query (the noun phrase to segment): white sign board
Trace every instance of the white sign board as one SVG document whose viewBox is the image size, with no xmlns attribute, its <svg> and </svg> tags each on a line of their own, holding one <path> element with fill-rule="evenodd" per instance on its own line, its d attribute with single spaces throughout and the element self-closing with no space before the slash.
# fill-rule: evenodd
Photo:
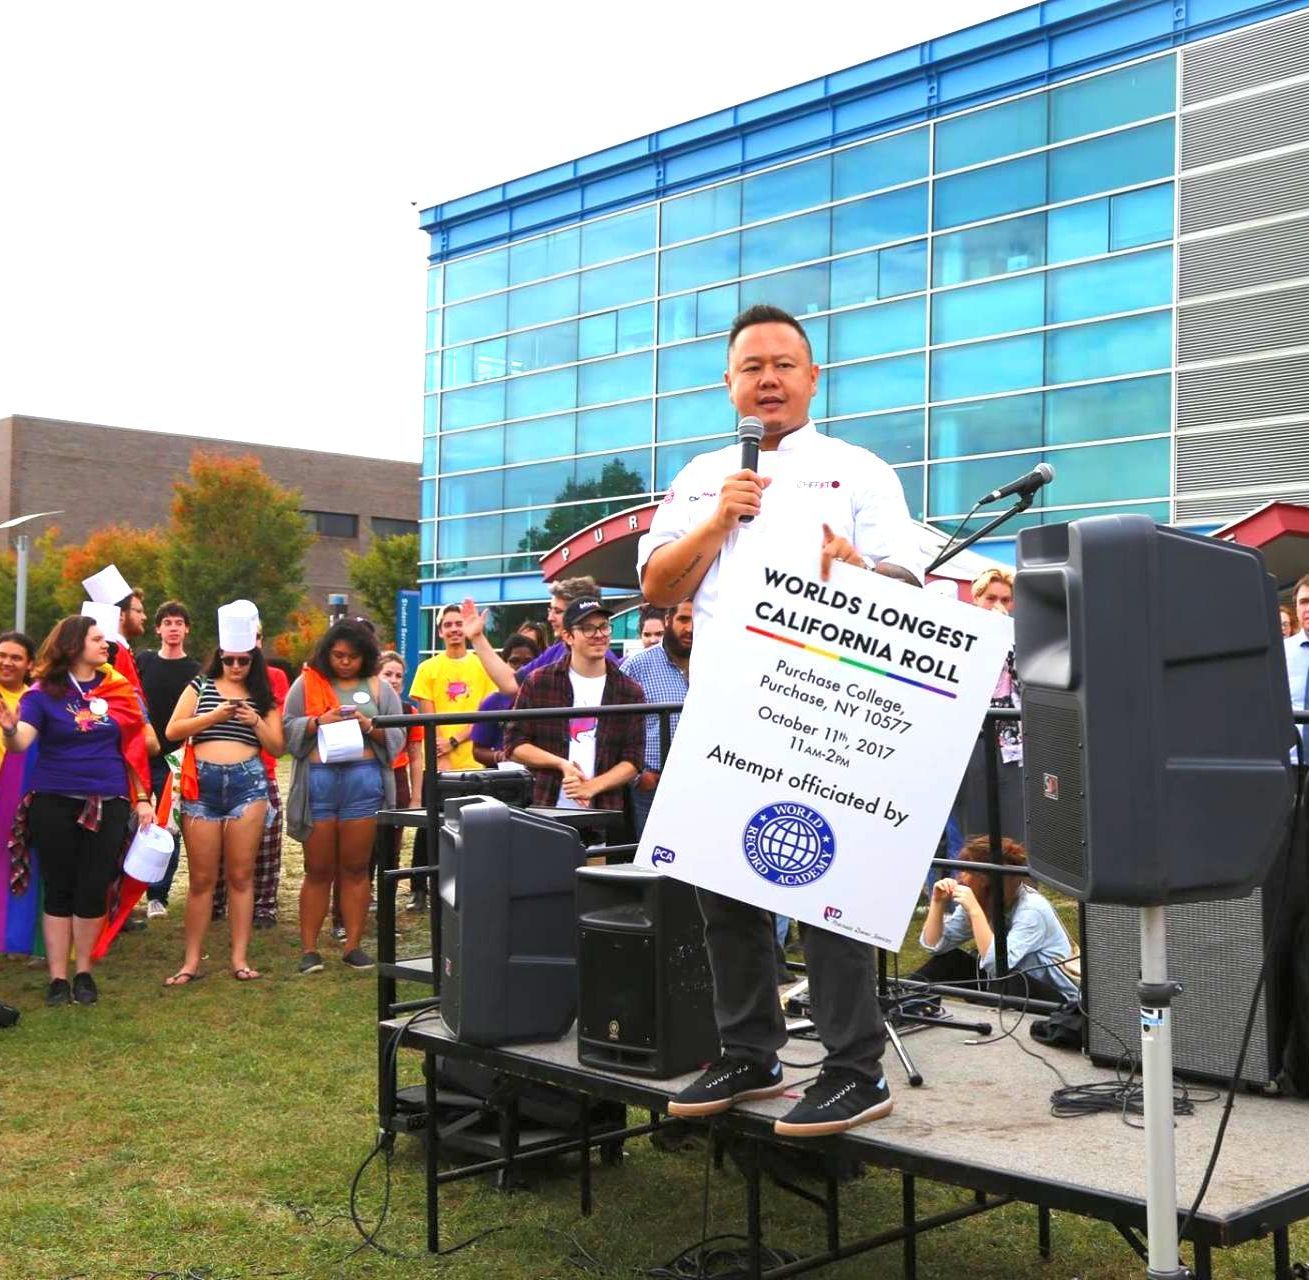
<svg viewBox="0 0 1309 1280">
<path fill-rule="evenodd" d="M 890 949 L 901 944 L 1012 639 L 1011 619 L 849 565 L 834 563 L 828 583 L 820 582 L 816 555 L 767 545 L 737 551 L 724 577 L 712 635 L 694 660 L 688 696 L 635 861 L 714 892 Z"/>
</svg>

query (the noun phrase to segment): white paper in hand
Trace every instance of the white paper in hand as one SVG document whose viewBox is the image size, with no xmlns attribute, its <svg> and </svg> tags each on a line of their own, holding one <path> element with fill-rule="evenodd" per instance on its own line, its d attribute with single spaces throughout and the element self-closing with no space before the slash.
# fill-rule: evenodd
<svg viewBox="0 0 1309 1280">
<path fill-rule="evenodd" d="M 361 727 L 356 719 L 320 724 L 317 735 L 317 748 L 320 761 L 325 764 L 336 763 L 359 759 L 363 752 L 364 742 Z"/>
</svg>

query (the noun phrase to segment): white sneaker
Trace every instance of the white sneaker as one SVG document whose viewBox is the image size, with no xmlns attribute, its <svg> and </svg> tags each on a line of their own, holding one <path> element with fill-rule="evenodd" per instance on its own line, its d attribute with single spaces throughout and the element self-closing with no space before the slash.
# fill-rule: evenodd
<svg viewBox="0 0 1309 1280">
<path fill-rule="evenodd" d="M 148 902 L 146 913 L 147 920 L 152 920 L 167 917 L 168 913 L 167 905 L 163 902 L 152 899 Z"/>
</svg>

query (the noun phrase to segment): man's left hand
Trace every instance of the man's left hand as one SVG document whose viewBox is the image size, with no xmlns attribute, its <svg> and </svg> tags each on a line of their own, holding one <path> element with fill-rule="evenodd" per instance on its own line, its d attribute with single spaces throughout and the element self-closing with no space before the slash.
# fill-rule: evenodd
<svg viewBox="0 0 1309 1280">
<path fill-rule="evenodd" d="M 820 580 L 825 581 L 829 580 L 831 564 L 835 561 L 839 561 L 863 568 L 863 559 L 847 539 L 837 536 L 825 522 L 822 527 L 823 533 L 820 566 Z"/>
</svg>

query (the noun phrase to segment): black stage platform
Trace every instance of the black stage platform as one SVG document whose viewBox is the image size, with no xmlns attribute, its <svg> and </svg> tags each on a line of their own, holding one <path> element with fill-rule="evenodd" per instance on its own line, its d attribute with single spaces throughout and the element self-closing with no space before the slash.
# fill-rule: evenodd
<svg viewBox="0 0 1309 1280">
<path fill-rule="evenodd" d="M 739 1107 L 716 1120 L 721 1130 L 746 1140 L 746 1224 L 757 1276 L 788 1276 L 882 1244 L 902 1243 L 906 1276 L 914 1276 L 916 1234 L 1012 1200 L 1037 1205 L 1040 1252 L 1048 1256 L 1050 1209 L 1112 1222 L 1137 1246 L 1145 1225 L 1145 1133 L 1127 1126 L 1117 1114 L 1100 1114 L 1071 1121 L 1052 1118 L 1048 1099 L 1060 1082 L 1050 1070 L 1011 1039 L 971 1046 L 960 1031 L 936 1029 L 913 1039 L 914 1057 L 927 1083 L 910 1089 L 892 1057 L 886 1063 L 896 1108 L 891 1117 L 839 1137 L 789 1145 L 819 1147 L 902 1173 L 903 1221 L 871 1235 L 872 1224 L 857 1224 L 864 1235 L 845 1244 L 833 1177 L 827 1181 L 828 1252 L 765 1273 L 759 1263 L 759 1145 L 777 1143 L 770 1125 L 799 1094 Z M 1238 1095 L 1213 1180 L 1191 1232 L 1198 1280 L 1209 1278 L 1211 1251 L 1271 1235 L 1273 1274 L 1280 1280 L 1292 1277 L 1286 1228 L 1309 1215 L 1309 1162 L 1305 1156 L 1309 1102 Z M 514 1078 L 554 1085 L 588 1098 L 614 1100 L 659 1114 L 690 1076 L 661 1082 L 579 1066 L 573 1036 L 551 1043 L 490 1050 L 458 1043 L 433 1009 L 419 1013 L 404 1031 L 403 1046 L 428 1054 L 466 1059 Z M 1179 1204 L 1189 1207 L 1201 1180 L 1221 1116 L 1222 1100 L 1198 1105 L 1195 1115 L 1178 1118 L 1176 1130 Z M 439 1185 L 447 1181 L 504 1168 L 504 1159 L 438 1173 L 439 1134 L 428 1125 L 428 1248 L 439 1246 Z M 919 1177 L 972 1190 L 976 1197 L 955 1210 L 918 1219 L 914 1209 L 914 1180 Z M 616 1138 L 650 1131 L 648 1124 L 617 1134 L 590 1134 L 552 1149 L 579 1151 L 582 1212 L 590 1212 L 592 1149 Z M 1074 1052 L 1039 1049 L 1072 1085 L 1114 1079 Z M 797 1086 L 814 1075 L 823 1050 L 816 1042 L 793 1038 L 782 1056 L 787 1062 L 813 1064 L 809 1069 L 787 1067 L 787 1080 Z M 967 1099 L 968 1126 L 941 1118 L 940 1099 Z M 407 1019 L 379 1023 L 379 1047 L 384 1051 Z M 391 1099 L 379 1099 L 384 1114 L 391 1113 Z M 964 1019 L 976 1012 L 962 1005 L 956 1009 Z M 1030 1047 L 1026 1023 L 1017 1032 Z"/>
</svg>

